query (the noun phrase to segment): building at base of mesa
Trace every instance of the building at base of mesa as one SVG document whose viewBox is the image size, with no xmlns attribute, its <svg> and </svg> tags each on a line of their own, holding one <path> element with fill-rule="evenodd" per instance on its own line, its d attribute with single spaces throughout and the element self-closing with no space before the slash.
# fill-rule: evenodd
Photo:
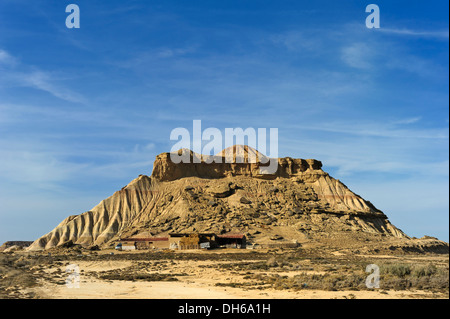
<svg viewBox="0 0 450 319">
<path fill-rule="evenodd" d="M 232 234 L 227 234 L 217 235 L 217 242 L 219 246 L 229 248 L 246 248 L 246 238 L 244 234 L 236 233 L 230 233 Z"/>
<path fill-rule="evenodd" d="M 213 233 L 170 233 L 168 237 L 132 237 L 120 239 L 117 243 L 115 247 L 118 250 L 138 250 L 161 249 L 183 250 L 192 249 L 203 249 L 226 248 L 238 248 L 236 249 L 246 248 L 246 235 L 239 233 L 232 233 L 217 235 Z"/>
<path fill-rule="evenodd" d="M 172 249 L 186 250 L 187 249 L 210 249 L 219 247 L 216 240 L 217 236 L 213 233 L 169 233 L 169 248 Z"/>
</svg>

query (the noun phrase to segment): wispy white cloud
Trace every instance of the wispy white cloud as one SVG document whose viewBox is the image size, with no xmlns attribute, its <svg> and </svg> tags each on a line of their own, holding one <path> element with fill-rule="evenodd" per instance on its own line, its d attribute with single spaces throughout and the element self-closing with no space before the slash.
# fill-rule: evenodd
<svg viewBox="0 0 450 319">
<path fill-rule="evenodd" d="M 24 144 L 16 142 L 13 143 L 2 142 L 2 164 L 0 168 L 0 173 L 3 183 L 10 185 L 29 185 L 29 187 L 37 189 L 45 189 L 54 191 L 58 189 L 58 183 L 68 180 L 75 171 L 79 171 L 83 169 L 85 165 L 70 164 L 60 160 L 50 151 L 40 149 L 36 142 L 30 143 L 23 149 Z"/>
<path fill-rule="evenodd" d="M 16 64 L 17 62 L 16 58 L 15 58 L 9 54 L 9 53 L 4 50 L 0 49 L 0 65 L 3 64 L 3 65 L 12 66 Z"/>
<path fill-rule="evenodd" d="M 394 121 L 393 120 L 393 124 L 413 124 L 418 122 L 423 118 L 420 116 L 416 117 L 412 117 L 398 120 Z"/>
<path fill-rule="evenodd" d="M 338 122 L 323 122 L 312 125 L 304 124 L 306 125 L 291 126 L 301 130 L 320 131 L 345 134 L 362 137 L 366 136 L 391 138 L 412 139 L 431 139 L 444 140 L 449 138 L 449 132 L 448 128 L 424 128 L 406 129 L 394 124 L 411 124 L 416 122 L 421 118 L 410 118 L 410 119 L 395 121 L 389 125 L 389 123 L 365 122 L 359 121 L 358 123 L 342 121 Z"/>
<path fill-rule="evenodd" d="M 385 67 L 389 68 L 389 69 L 405 71 L 409 73 L 423 77 L 432 78 L 436 78 L 441 79 L 445 77 L 445 73 L 449 74 L 448 73 L 448 67 L 447 69 L 443 66 L 442 66 L 431 60 L 427 59 L 411 54 L 406 53 L 402 54 L 396 52 L 396 54 L 391 56 L 387 57 L 385 61 Z"/>
<path fill-rule="evenodd" d="M 2 84 L 1 80 L 3 80 L 5 85 L 11 86 L 28 87 L 44 91 L 60 99 L 71 102 L 82 103 L 86 102 L 85 98 L 80 94 L 59 84 L 57 84 L 58 80 L 51 72 L 40 70 L 35 67 L 29 66 L 19 62 L 19 60 L 4 50 L 0 49 L 0 64 L 5 66 L 2 70 L 2 78 L 0 78 L 0 84 Z"/>
<path fill-rule="evenodd" d="M 191 53 L 195 53 L 197 49 L 197 45 L 190 45 L 192 46 L 180 47 L 163 47 L 157 48 L 150 50 L 138 52 L 133 52 L 131 56 L 127 59 L 122 61 L 109 61 L 108 63 L 122 68 L 133 69 L 138 69 L 144 67 L 148 67 L 151 65 L 162 63 L 163 60 L 167 60 L 172 61 L 176 58 L 181 58 Z"/>
<path fill-rule="evenodd" d="M 118 150 L 106 147 L 101 150 L 95 149 L 95 146 L 73 147 L 66 147 L 57 142 L 58 146 L 55 150 L 55 143 L 26 140 L 0 141 L 0 146 L 2 150 L 2 164 L 0 168 L 0 177 L 3 185 L 20 185 L 28 188 L 59 192 L 64 190 L 70 181 L 79 183 L 84 180 L 107 180 L 124 178 L 130 180 L 141 173 L 150 175 L 152 165 L 156 155 L 153 143 L 137 144 L 133 147 Z"/>
<path fill-rule="evenodd" d="M 155 55 L 156 57 L 161 58 L 171 58 L 183 56 L 190 53 L 194 53 L 196 49 L 192 46 L 193 47 L 179 48 L 162 48 L 157 51 Z"/>
<path fill-rule="evenodd" d="M 448 140 L 439 140 L 433 141 L 420 139 L 395 137 L 389 138 L 380 138 L 376 136 L 346 136 L 341 134 L 329 135 L 327 139 L 323 139 L 320 135 L 298 130 L 295 135 L 302 138 L 295 139 L 283 137 L 280 141 L 280 153 L 285 152 L 285 156 L 289 155 L 304 158 L 316 158 L 322 161 L 326 170 L 333 169 L 336 178 L 360 176 L 375 174 L 383 178 L 392 179 L 399 175 L 408 176 L 422 176 L 433 179 L 441 179 L 449 176 L 448 159 L 436 155 L 436 147 L 444 151 L 448 144 Z"/>
<path fill-rule="evenodd" d="M 343 43 L 341 50 L 341 61 L 346 65 L 372 75 L 381 74 L 386 71 L 403 71 L 414 75 L 431 79 L 442 80 L 448 72 L 448 68 L 438 63 L 434 60 L 419 56 L 413 52 L 409 52 L 400 45 L 393 43 L 384 43 L 378 40 L 373 40 L 365 42 Z"/>
<path fill-rule="evenodd" d="M 348 46 L 343 47 L 341 53 L 342 60 L 348 65 L 355 68 L 360 69 L 371 69 L 373 66 L 371 62 L 373 57 L 374 51 L 370 49 L 366 43 L 358 42 L 360 43 L 354 43 Z"/>
<path fill-rule="evenodd" d="M 426 31 L 420 31 L 403 28 L 402 29 L 396 28 L 386 28 L 382 27 L 378 29 L 377 30 L 377 31 L 389 34 L 393 34 L 395 35 L 415 37 L 431 39 L 445 40 L 449 41 L 449 32 L 448 30 Z"/>
<path fill-rule="evenodd" d="M 276 45 L 280 45 L 291 51 L 296 52 L 308 51 L 322 49 L 322 43 L 324 39 L 311 34 L 311 30 L 308 32 L 304 32 L 297 30 L 292 30 L 283 33 L 273 34 L 268 37 L 269 41 Z"/>
<path fill-rule="evenodd" d="M 41 71 L 34 71 L 30 73 L 23 74 L 16 73 L 15 77 L 18 81 L 18 83 L 47 92 L 58 98 L 71 102 L 75 102 L 84 103 L 85 99 L 79 94 L 56 84 L 55 85 L 56 80 L 52 76 L 50 73 Z"/>
</svg>

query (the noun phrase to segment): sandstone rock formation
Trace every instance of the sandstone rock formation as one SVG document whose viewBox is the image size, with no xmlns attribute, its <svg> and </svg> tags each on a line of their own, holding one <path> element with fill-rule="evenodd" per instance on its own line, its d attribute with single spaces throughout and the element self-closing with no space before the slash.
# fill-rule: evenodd
<svg viewBox="0 0 450 319">
<path fill-rule="evenodd" d="M 17 248 L 22 249 L 30 246 L 33 242 L 27 241 L 8 241 L 1 245 L 0 248 L 0 252 L 4 251 L 4 252 L 12 250 L 17 249 Z M 13 247 L 17 247 L 13 249 L 12 249 Z"/>
<path fill-rule="evenodd" d="M 278 168 L 275 174 L 261 174 L 260 167 L 268 166 L 267 161 L 269 159 L 257 151 L 247 147 L 244 149 L 235 147 L 230 150 L 235 152 L 231 154 L 232 161 L 227 160 L 228 151 L 225 149 L 216 156 L 200 155 L 188 150 L 181 150 L 178 152 L 179 156 L 187 156 L 188 160 L 178 163 L 172 161 L 172 153 L 163 153 L 157 156 L 154 165 L 152 176 L 161 181 L 170 181 L 188 177 L 211 178 L 217 179 L 218 178 L 238 176 L 244 176 L 268 179 L 275 179 L 278 177 L 301 177 L 313 180 L 318 178 L 318 174 L 327 174 L 321 171 L 322 162 L 312 159 L 293 159 L 288 157 L 278 159 Z M 261 163 L 260 159 L 267 159 Z M 238 152 L 242 149 L 242 153 Z"/>
<path fill-rule="evenodd" d="M 312 159 L 278 158 L 278 169 L 275 174 L 261 175 L 259 171 L 260 162 L 248 162 L 250 151 L 259 158 L 264 155 L 248 147 L 241 147 L 247 155 L 242 163 L 225 163 L 223 151 L 215 156 L 224 159 L 222 163 L 206 163 L 212 157 L 196 154 L 188 150 L 180 150 L 180 154 L 187 152 L 192 162 L 175 164 L 171 160 L 170 153 L 159 154 L 156 158 L 151 176 L 141 175 L 125 187 L 100 203 L 88 212 L 66 218 L 54 230 L 38 239 L 30 246 L 31 250 L 48 249 L 71 241 L 75 244 L 109 246 L 117 239 L 141 234 L 165 235 L 169 232 L 210 232 L 221 233 L 229 231 L 245 232 L 252 243 L 268 243 L 277 238 L 276 242 L 305 242 L 327 238 L 357 238 L 368 234 L 377 238 L 391 238 L 408 240 L 408 236 L 390 223 L 384 214 L 370 203 L 348 189 L 345 185 L 322 170 L 322 162 Z"/>
</svg>

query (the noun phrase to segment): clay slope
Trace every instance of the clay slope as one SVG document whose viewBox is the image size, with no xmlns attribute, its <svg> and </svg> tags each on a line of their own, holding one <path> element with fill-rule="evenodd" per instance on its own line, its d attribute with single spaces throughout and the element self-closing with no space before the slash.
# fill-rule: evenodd
<svg viewBox="0 0 450 319">
<path fill-rule="evenodd" d="M 30 246 L 31 250 L 46 249 L 64 244 L 69 241 L 87 246 L 93 245 L 108 246 L 121 237 L 135 236 L 141 234 L 166 235 L 170 232 L 210 232 L 221 233 L 231 231 L 245 232 L 250 242 L 264 244 L 299 242 L 303 243 L 332 238 L 352 238 L 356 240 L 365 234 L 375 238 L 409 239 L 404 233 L 390 223 L 385 215 L 371 204 L 348 189 L 345 185 L 322 170 L 320 161 L 288 158 L 278 159 L 278 169 L 275 174 L 260 176 L 258 168 L 259 163 L 187 163 L 173 164 L 168 153 L 157 155 L 151 177 L 142 175 L 89 211 L 80 215 L 68 217 L 52 231 L 37 240 Z M 191 158 L 195 156 L 205 158 L 190 151 Z"/>
<path fill-rule="evenodd" d="M 61 245 L 69 241 L 79 244 L 88 245 L 101 245 L 107 242 L 117 234 L 121 230 L 127 227 L 147 203 L 150 202 L 152 195 L 151 190 L 150 179 L 139 177 L 123 188 L 119 191 L 115 192 L 112 196 L 102 201 L 91 210 L 79 215 L 69 216 L 58 225 L 54 230 L 38 239 L 30 246 L 29 250 L 41 249 L 45 249 Z"/>
</svg>

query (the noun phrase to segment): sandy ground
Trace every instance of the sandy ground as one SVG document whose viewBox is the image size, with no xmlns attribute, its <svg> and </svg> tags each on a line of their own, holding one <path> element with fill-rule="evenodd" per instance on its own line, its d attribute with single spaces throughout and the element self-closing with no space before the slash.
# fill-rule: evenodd
<svg viewBox="0 0 450 319">
<path fill-rule="evenodd" d="M 394 299 L 417 298 L 432 298 L 439 297 L 428 292 L 418 291 L 413 292 L 391 291 L 381 293 L 378 291 L 348 291 L 344 292 L 332 291 L 307 290 L 299 292 L 268 289 L 263 292 L 251 290 L 246 291 L 239 288 L 219 288 L 197 283 L 169 282 L 132 282 L 128 281 L 112 282 L 89 280 L 82 280 L 79 288 L 68 288 L 64 286 L 48 285 L 36 291 L 44 298 L 69 299 L 183 299 L 331 299 L 335 298 L 340 299 Z"/>
<path fill-rule="evenodd" d="M 63 284 L 57 284 L 43 281 L 41 286 L 31 290 L 42 298 L 73 299 L 206 299 L 334 299 L 394 299 L 417 298 L 442 298 L 446 296 L 438 295 L 424 291 L 384 291 L 380 289 L 356 291 L 327 291 L 306 289 L 300 291 L 288 290 L 277 290 L 270 288 L 261 290 L 253 289 L 213 286 L 218 282 L 233 282 L 242 281 L 242 277 L 235 276 L 231 273 L 212 268 L 205 268 L 200 266 L 210 263 L 210 261 L 189 261 L 179 261 L 169 269 L 158 271 L 162 273 L 184 273 L 188 275 L 178 277 L 179 281 L 172 282 L 160 281 L 149 282 L 141 281 L 107 280 L 101 280 L 92 275 L 94 272 L 126 268 L 132 265 L 133 261 L 77 261 L 76 263 L 81 271 L 79 288 L 70 288 Z M 49 273 L 64 272 L 64 267 L 45 270 Z M 296 272 L 276 272 L 280 275 L 294 276 Z M 64 279 L 65 273 L 59 278 Z"/>
</svg>

